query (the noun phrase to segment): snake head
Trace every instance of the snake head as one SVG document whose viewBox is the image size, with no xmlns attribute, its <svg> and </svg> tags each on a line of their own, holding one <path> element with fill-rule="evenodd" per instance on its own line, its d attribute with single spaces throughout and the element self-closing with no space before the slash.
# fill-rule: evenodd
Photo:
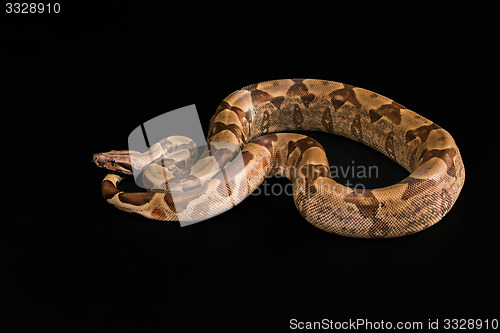
<svg viewBox="0 0 500 333">
<path fill-rule="evenodd" d="M 93 162 L 99 167 L 118 172 L 128 175 L 132 175 L 132 168 L 128 151 L 113 151 L 108 152 L 93 154 Z"/>
</svg>

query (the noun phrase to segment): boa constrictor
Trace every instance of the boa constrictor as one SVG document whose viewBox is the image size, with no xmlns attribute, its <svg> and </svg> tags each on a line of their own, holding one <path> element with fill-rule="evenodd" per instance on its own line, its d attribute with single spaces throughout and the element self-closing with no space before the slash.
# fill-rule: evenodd
<svg viewBox="0 0 500 333">
<path fill-rule="evenodd" d="M 102 183 L 102 195 L 109 203 L 122 210 L 137 213 L 156 220 L 203 219 L 222 213 L 238 204 L 262 183 L 265 177 L 276 174 L 284 175 L 292 182 L 295 205 L 305 219 L 317 227 L 328 232 L 351 237 L 372 238 L 398 237 L 420 231 L 438 222 L 453 206 L 464 184 L 465 170 L 459 150 L 450 134 L 438 125 L 380 94 L 346 84 L 316 79 L 284 79 L 253 84 L 231 94 L 222 101 L 211 119 L 207 142 L 229 142 L 241 148 L 242 166 L 238 168 L 227 167 L 224 178 L 211 176 L 203 178 L 199 171 L 184 172 L 180 177 L 191 190 L 174 198 L 167 184 L 164 188 L 147 192 L 127 193 L 116 188 L 124 176 L 116 173 L 107 174 Z M 367 190 L 357 190 L 336 183 L 330 176 L 329 164 L 321 144 L 309 137 L 295 133 L 281 133 L 296 130 L 323 131 L 346 137 L 378 150 L 408 170 L 410 175 L 398 183 L 386 187 Z M 131 155 L 139 162 L 142 154 L 131 151 L 113 151 L 93 155 L 98 166 L 131 175 Z M 188 165 L 174 158 L 168 159 L 168 155 L 181 147 L 189 149 L 189 143 L 176 136 L 160 141 L 165 160 L 185 169 L 193 168 L 193 162 Z M 222 163 L 230 167 L 232 159 L 226 157 Z"/>
</svg>

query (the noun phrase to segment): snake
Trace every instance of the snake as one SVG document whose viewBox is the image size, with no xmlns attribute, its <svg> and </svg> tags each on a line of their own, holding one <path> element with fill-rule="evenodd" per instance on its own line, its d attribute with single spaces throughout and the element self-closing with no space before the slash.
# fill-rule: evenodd
<svg viewBox="0 0 500 333">
<path fill-rule="evenodd" d="M 460 152 L 452 136 L 440 126 L 390 99 L 369 90 L 338 82 L 315 79 L 278 79 L 252 84 L 230 94 L 220 103 L 210 121 L 207 138 L 207 148 L 200 152 L 189 138 L 178 136 L 167 137 L 150 147 L 148 152 L 117 150 L 94 154 L 93 160 L 97 166 L 110 170 L 101 183 L 101 194 L 108 203 L 123 211 L 139 214 L 151 219 L 166 221 L 199 221 L 218 215 L 236 206 L 260 186 L 267 177 L 278 175 L 288 178 L 292 185 L 294 203 L 300 214 L 315 227 L 334 234 L 358 238 L 390 238 L 413 234 L 434 225 L 448 213 L 459 196 L 465 180 L 465 170 Z M 297 131 L 321 131 L 345 137 L 377 150 L 407 170 L 409 175 L 397 183 L 385 187 L 370 189 L 351 188 L 336 182 L 331 176 L 329 163 L 325 151 L 319 142 Z M 164 184 L 142 192 L 127 192 L 119 189 L 119 183 L 135 169 L 140 170 L 144 181 Z M 265 218 L 266 213 L 256 207 L 255 218 Z M 227 149 L 229 144 L 239 149 Z"/>
</svg>

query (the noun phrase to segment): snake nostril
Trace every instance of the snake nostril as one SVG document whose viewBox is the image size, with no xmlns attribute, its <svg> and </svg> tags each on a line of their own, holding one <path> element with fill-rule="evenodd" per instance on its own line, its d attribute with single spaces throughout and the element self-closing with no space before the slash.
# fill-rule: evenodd
<svg viewBox="0 0 500 333">
<path fill-rule="evenodd" d="M 100 155 L 96 154 L 93 157 L 93 161 L 96 165 L 101 166 L 103 165 L 103 161 L 102 160 L 99 156 Z"/>
</svg>

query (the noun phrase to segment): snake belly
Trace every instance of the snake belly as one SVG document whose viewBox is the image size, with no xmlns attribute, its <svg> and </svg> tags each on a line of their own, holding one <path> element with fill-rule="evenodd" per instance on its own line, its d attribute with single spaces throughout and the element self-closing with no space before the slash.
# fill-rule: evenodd
<svg viewBox="0 0 500 333">
<path fill-rule="evenodd" d="M 307 221 L 322 230 L 339 235 L 362 238 L 386 238 L 407 235 L 426 229 L 442 219 L 453 206 L 464 184 L 465 170 L 459 150 L 450 134 L 438 125 L 386 97 L 368 90 L 337 82 L 313 79 L 283 79 L 263 82 L 251 85 L 234 92 L 222 101 L 211 119 L 207 139 L 207 143 L 226 142 L 240 146 L 244 169 L 229 175 L 230 179 L 246 178 L 231 189 L 217 177 L 201 183 L 195 173 L 187 173 L 191 188 L 190 194 L 174 198 L 168 188 L 147 192 L 128 193 L 118 189 L 118 184 L 125 177 L 114 172 L 107 175 L 101 185 L 102 195 L 109 203 L 122 210 L 140 214 L 150 219 L 174 221 L 181 219 L 205 219 L 219 214 L 233 207 L 243 200 L 269 176 L 278 174 L 287 177 L 292 183 L 294 201 L 298 210 Z M 341 185 L 331 178 L 329 164 L 322 146 L 310 137 L 288 131 L 321 131 L 343 136 L 376 149 L 409 171 L 410 175 L 398 183 L 382 188 L 358 190 Z M 112 151 L 125 158 L 136 152 Z M 128 174 L 126 170 L 113 170 Z"/>
</svg>

